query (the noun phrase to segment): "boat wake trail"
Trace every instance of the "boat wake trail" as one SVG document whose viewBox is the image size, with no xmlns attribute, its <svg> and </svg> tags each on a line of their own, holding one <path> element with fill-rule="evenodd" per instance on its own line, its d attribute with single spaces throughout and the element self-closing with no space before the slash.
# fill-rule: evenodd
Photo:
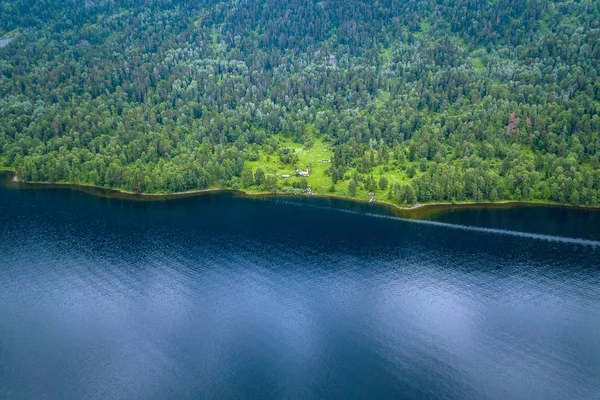
<svg viewBox="0 0 600 400">
<path fill-rule="evenodd" d="M 320 206 L 279 199 L 274 201 L 280 204 L 286 204 L 303 207 L 342 212 L 355 215 L 359 215 L 377 218 L 393 220 L 408 223 L 426 225 L 458 230 L 478 232 L 488 234 L 503 235 L 526 238 L 551 242 L 581 245 L 595 247 L 600 247 L 600 241 L 577 238 L 541 234 L 508 230 L 456 224 L 427 220 L 405 218 L 394 216 L 362 212 L 332 207 Z"/>
</svg>

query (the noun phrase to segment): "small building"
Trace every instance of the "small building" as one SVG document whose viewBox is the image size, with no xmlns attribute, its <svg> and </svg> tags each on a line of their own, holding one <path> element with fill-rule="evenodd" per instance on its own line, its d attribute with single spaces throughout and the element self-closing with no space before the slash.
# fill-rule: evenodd
<svg viewBox="0 0 600 400">
<path fill-rule="evenodd" d="M 281 177 L 284 178 L 290 178 L 290 175 L 286 174 L 282 174 Z"/>
<path fill-rule="evenodd" d="M 298 171 L 298 175 L 304 177 L 310 177 L 308 168 L 305 170 L 300 170 Z"/>
</svg>

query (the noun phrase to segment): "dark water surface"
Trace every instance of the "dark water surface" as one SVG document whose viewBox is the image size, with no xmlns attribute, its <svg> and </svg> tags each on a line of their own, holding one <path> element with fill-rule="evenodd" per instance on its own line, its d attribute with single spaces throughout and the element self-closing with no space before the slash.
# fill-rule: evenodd
<svg viewBox="0 0 600 400">
<path fill-rule="evenodd" d="M 77 191 L 52 189 L 20 190 L 0 188 L 0 399 L 65 399 L 308 398 L 555 399 L 600 399 L 600 211 L 532 207 L 503 210 L 460 210 L 434 216 L 434 224 L 365 215 L 361 213 L 391 214 L 375 207 L 318 199 L 250 200 L 229 194 L 209 195 L 162 202 L 139 202 L 94 197 Z"/>
</svg>

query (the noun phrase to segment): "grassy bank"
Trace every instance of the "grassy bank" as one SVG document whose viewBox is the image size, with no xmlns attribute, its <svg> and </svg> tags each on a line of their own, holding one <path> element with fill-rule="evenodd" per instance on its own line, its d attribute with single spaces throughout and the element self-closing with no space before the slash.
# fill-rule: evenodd
<svg viewBox="0 0 600 400">
<path fill-rule="evenodd" d="M 75 184 L 63 182 L 23 182 L 16 180 L 14 172 L 9 170 L 2 170 L 6 177 L 0 180 L 1 186 L 17 189 L 45 189 L 54 188 L 75 190 L 99 197 L 137 201 L 164 201 L 196 196 L 220 193 L 231 193 L 241 197 L 256 198 L 297 198 L 301 196 L 281 192 L 249 191 L 224 188 L 212 188 L 173 193 L 136 193 L 121 189 L 111 189 L 83 184 Z M 538 206 L 553 207 L 561 207 L 600 210 L 600 207 L 575 206 L 538 200 L 524 201 L 508 200 L 493 202 L 476 202 L 472 201 L 456 202 L 430 202 L 404 206 L 385 201 L 378 201 L 372 206 L 387 208 L 400 217 L 415 219 L 425 219 L 437 214 L 460 209 L 504 209 L 516 207 L 534 207 Z M 312 197 L 360 203 L 367 203 L 369 200 L 337 194 L 325 193 L 316 193 L 310 196 L 304 194 L 300 197 Z"/>
</svg>

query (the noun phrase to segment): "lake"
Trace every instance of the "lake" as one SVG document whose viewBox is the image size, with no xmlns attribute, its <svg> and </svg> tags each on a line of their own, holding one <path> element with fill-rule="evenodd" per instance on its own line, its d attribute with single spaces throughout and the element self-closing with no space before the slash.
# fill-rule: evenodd
<svg viewBox="0 0 600 400">
<path fill-rule="evenodd" d="M 600 211 L 549 207 L 455 208 L 429 215 L 427 220 L 410 220 L 380 206 L 314 198 L 247 199 L 228 193 L 150 202 L 98 197 L 70 189 L 0 189 L 0 399 L 223 399 L 228 398 L 283 399 L 419 398 L 446 399 L 600 399 Z"/>
</svg>

